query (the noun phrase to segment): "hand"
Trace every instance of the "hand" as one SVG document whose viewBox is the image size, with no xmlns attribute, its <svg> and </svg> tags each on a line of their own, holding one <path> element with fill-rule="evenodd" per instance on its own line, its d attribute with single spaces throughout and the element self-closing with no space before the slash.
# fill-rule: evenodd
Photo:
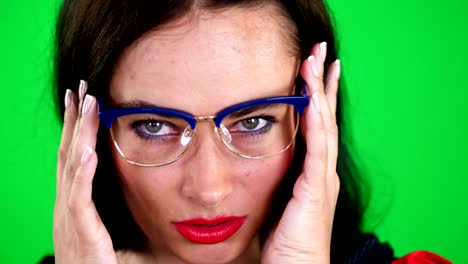
<svg viewBox="0 0 468 264">
<path fill-rule="evenodd" d="M 96 99 L 88 94 L 83 101 L 87 86 L 83 80 L 80 85 L 79 100 L 73 92 L 68 90 L 65 100 L 66 107 L 61 142 L 59 149 L 57 172 L 57 194 L 54 211 L 54 246 L 56 263 L 110 263 L 117 263 L 117 259 L 110 236 L 99 216 L 92 199 L 92 183 L 97 164 L 97 156 L 94 150 L 96 143 L 96 136 L 99 124 L 97 113 Z"/>
<path fill-rule="evenodd" d="M 311 101 L 303 116 L 302 127 L 307 145 L 307 150 L 303 170 L 296 182 L 293 191 L 293 196 L 289 202 L 277 227 L 273 230 L 265 244 L 261 263 L 330 263 L 330 250 L 332 227 L 336 204 L 339 191 L 339 180 L 336 170 L 338 147 L 337 125 L 335 120 L 336 104 L 336 99 L 340 69 L 339 61 L 331 64 L 325 90 L 323 81 L 324 63 L 326 55 L 326 44 L 317 44 L 313 47 L 311 56 L 302 64 L 300 71 L 309 88 L 309 92 L 312 96 Z"/>
</svg>

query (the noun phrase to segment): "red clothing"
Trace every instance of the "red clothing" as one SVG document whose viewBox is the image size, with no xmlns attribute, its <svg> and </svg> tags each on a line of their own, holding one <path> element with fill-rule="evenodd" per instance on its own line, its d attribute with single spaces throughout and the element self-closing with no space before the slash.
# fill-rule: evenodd
<svg viewBox="0 0 468 264">
<path fill-rule="evenodd" d="M 440 256 L 430 252 L 424 251 L 415 251 L 403 257 L 392 262 L 392 264 L 452 264 L 454 263 L 445 259 Z"/>
</svg>

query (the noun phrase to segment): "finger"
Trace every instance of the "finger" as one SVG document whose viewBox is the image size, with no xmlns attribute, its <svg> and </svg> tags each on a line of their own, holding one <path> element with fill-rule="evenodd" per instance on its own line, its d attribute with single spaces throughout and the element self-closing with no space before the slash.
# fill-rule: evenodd
<svg viewBox="0 0 468 264">
<path fill-rule="evenodd" d="M 63 169 L 65 165 L 74 133 L 74 130 L 78 115 L 78 99 L 75 93 L 68 89 L 67 88 L 65 95 L 65 104 L 64 121 L 62 131 L 61 139 L 58 151 L 57 177 L 57 192 L 61 188 L 62 180 Z"/>
<path fill-rule="evenodd" d="M 316 92 L 323 94 L 325 93 L 324 88 L 324 84 L 322 79 L 320 75 L 319 76 L 320 72 L 319 67 L 317 63 L 318 58 L 313 54 L 311 54 L 302 64 L 300 69 L 300 73 L 307 85 L 308 89 L 308 94 L 311 95 Z"/>
<path fill-rule="evenodd" d="M 311 50 L 310 56 L 312 56 L 315 60 L 315 64 L 313 68 L 312 68 L 314 75 L 318 77 L 321 80 L 323 80 L 324 71 L 324 67 L 323 65 L 325 61 L 326 57 L 327 49 L 327 44 L 326 42 L 322 42 L 314 45 Z"/>
<path fill-rule="evenodd" d="M 340 64 L 335 62 L 330 66 L 333 70 L 329 72 L 327 79 L 327 86 L 325 90 L 325 96 L 321 97 L 320 103 L 325 104 L 323 108 L 323 113 L 324 122 L 326 129 L 327 133 L 328 155 L 328 175 L 332 178 L 336 171 L 337 156 L 338 154 L 338 129 L 336 121 L 336 104 L 337 98 L 338 80 L 335 76 L 337 68 L 336 67 Z"/>
<path fill-rule="evenodd" d="M 321 113 L 323 118 L 323 121 L 327 135 L 328 155 L 328 175 L 336 171 L 336 163 L 338 140 L 338 131 L 336 123 L 336 118 L 334 112 L 331 111 L 327 98 L 324 93 L 323 82 L 317 74 L 317 72 L 321 73 L 320 68 L 323 72 L 323 63 L 326 58 L 326 48 L 326 43 L 324 42 L 313 47 L 312 51 L 316 54 L 312 54 L 301 67 L 301 74 L 308 85 L 311 93 L 316 94 L 316 99 L 319 104 Z M 334 103 L 336 105 L 336 97 Z M 319 59 L 316 59 L 318 55 Z"/>
<path fill-rule="evenodd" d="M 317 61 L 319 72 L 319 76 L 323 81 L 324 71 L 324 64 L 326 59 L 327 51 L 327 43 L 325 42 L 320 42 L 322 43 L 318 44 L 319 48 L 318 47 Z"/>
<path fill-rule="evenodd" d="M 96 217 L 96 212 L 92 198 L 92 185 L 97 163 L 97 156 L 95 152 L 91 147 L 87 147 L 81 156 L 80 165 L 72 179 L 67 205 L 70 212 L 74 219 L 78 232 L 85 237 L 88 235 L 94 235 L 87 233 L 100 222 Z"/>
<path fill-rule="evenodd" d="M 82 80 L 81 79 L 78 91 L 78 96 L 71 90 L 67 89 L 65 97 L 65 107 L 64 126 L 63 126 L 61 143 L 59 147 L 58 163 L 57 170 L 57 190 L 58 192 L 61 188 L 63 180 L 64 169 L 67 165 L 66 164 L 70 156 L 71 150 L 76 138 L 77 131 L 79 126 L 79 113 L 82 107 L 82 99 L 83 93 L 85 93 L 87 89 L 87 82 Z"/>
<path fill-rule="evenodd" d="M 68 160 L 67 167 L 65 168 L 68 182 L 73 182 L 73 178 L 76 173 L 76 171 L 80 165 L 82 160 L 83 154 L 90 149 L 95 149 L 96 143 L 96 135 L 98 130 L 99 122 L 97 110 L 97 106 L 96 101 L 94 97 L 90 95 L 86 95 L 82 104 L 82 107 L 80 112 L 77 126 L 74 132 L 74 139 L 72 145 L 72 149 L 69 155 Z"/>
<path fill-rule="evenodd" d="M 327 156 L 327 176 L 331 177 L 335 174 L 336 170 L 336 165 L 338 150 L 338 128 L 336 123 L 336 119 L 335 115 L 331 111 L 328 102 L 327 98 L 324 94 L 318 93 L 313 94 L 317 98 L 313 98 L 315 104 L 319 104 L 322 117 L 323 126 L 326 134 Z"/>
<path fill-rule="evenodd" d="M 325 94 L 323 81 L 315 73 L 314 66 L 315 68 L 317 64 L 317 60 L 315 56 L 311 54 L 301 67 L 300 72 L 308 88 L 308 92 L 310 95 L 317 94 L 316 96 L 320 103 L 317 107 L 321 108 L 317 110 L 322 113 L 325 120 L 326 121 L 331 118 L 332 118 L 329 105 L 324 93 Z M 307 120 L 304 121 L 307 122 Z"/>
<path fill-rule="evenodd" d="M 319 78 L 318 74 L 318 70 L 316 60 L 316 56 L 319 52 L 318 45 L 314 45 L 312 49 L 312 53 L 302 64 L 300 69 L 300 73 L 306 85 L 307 94 L 310 96 L 314 93 L 318 93 L 323 92 L 324 88 L 323 87 L 323 81 Z M 307 134 L 307 118 L 302 118 L 301 127 L 302 134 L 305 138 Z"/>
<path fill-rule="evenodd" d="M 294 196 L 298 198 L 313 199 L 314 195 L 321 193 L 326 181 L 326 177 L 328 165 L 328 151 L 326 130 L 322 115 L 320 111 L 320 102 L 317 91 L 311 96 L 311 102 L 307 108 L 304 117 L 306 120 L 305 124 L 306 152 L 303 174 L 301 176 L 298 180 L 303 183 L 295 185 L 297 186 L 302 186 L 299 189 L 295 187 L 294 192 Z"/>
<path fill-rule="evenodd" d="M 80 80 L 80 83 L 78 93 L 80 102 L 82 102 L 86 93 L 87 89 L 88 89 L 88 85 L 86 81 L 82 80 Z"/>
<path fill-rule="evenodd" d="M 80 80 L 80 82 L 78 90 L 78 101 L 79 99 L 78 108 L 78 119 L 75 125 L 73 139 L 71 144 L 74 145 L 79 131 L 80 125 L 80 118 L 82 114 L 84 99 L 84 97 L 86 93 L 88 87 L 88 83 L 86 81 L 82 80 Z"/>
<path fill-rule="evenodd" d="M 337 94 L 339 86 L 339 80 L 341 72 L 341 64 L 340 60 L 336 60 L 333 64 L 330 65 L 329 73 L 327 77 L 327 82 L 325 90 L 325 93 L 327 97 L 328 103 L 330 107 L 331 112 L 335 117 L 336 115 L 337 98 Z"/>
</svg>

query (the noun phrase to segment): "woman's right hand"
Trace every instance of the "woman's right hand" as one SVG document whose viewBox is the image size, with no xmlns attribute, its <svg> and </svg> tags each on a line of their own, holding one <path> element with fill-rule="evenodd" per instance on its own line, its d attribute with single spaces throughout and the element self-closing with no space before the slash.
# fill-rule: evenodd
<svg viewBox="0 0 468 264">
<path fill-rule="evenodd" d="M 64 122 L 61 141 L 58 154 L 56 199 L 54 211 L 54 246 L 56 263 L 110 263 L 118 263 L 110 235 L 102 222 L 92 199 L 92 184 L 97 164 L 97 156 L 95 151 L 97 132 L 99 124 L 96 99 L 89 95 L 84 96 L 87 88 L 87 83 L 81 80 L 78 98 L 72 91 L 67 90 L 65 98 L 65 106 Z"/>
</svg>

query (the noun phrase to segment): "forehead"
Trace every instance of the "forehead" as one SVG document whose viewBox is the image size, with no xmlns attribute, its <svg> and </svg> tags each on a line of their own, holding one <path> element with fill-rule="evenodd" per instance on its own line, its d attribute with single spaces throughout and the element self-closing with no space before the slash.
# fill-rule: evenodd
<svg viewBox="0 0 468 264">
<path fill-rule="evenodd" d="M 261 97 L 284 95 L 290 92 L 297 72 L 298 64 L 296 57 L 291 51 L 292 44 L 287 42 L 289 32 L 279 18 L 279 14 L 266 7 L 251 10 L 236 8 L 214 12 L 202 11 L 191 13 L 161 29 L 148 33 L 130 46 L 122 56 L 117 65 L 111 82 L 110 93 L 112 100 L 117 103 L 124 103 L 128 101 L 144 101 L 163 107 L 176 108 L 198 114 L 210 114 L 229 105 Z"/>
</svg>

